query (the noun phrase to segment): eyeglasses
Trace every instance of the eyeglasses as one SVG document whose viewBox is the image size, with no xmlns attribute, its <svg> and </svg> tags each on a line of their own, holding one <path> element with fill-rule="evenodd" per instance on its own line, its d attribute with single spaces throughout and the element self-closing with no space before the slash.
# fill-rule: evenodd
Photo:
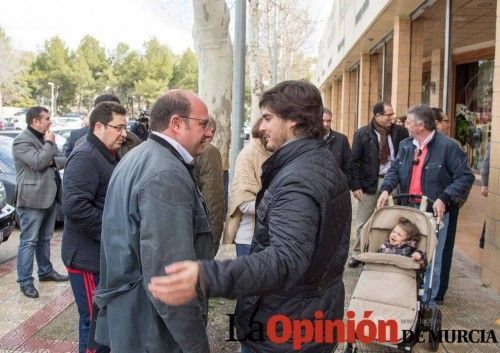
<svg viewBox="0 0 500 353">
<path fill-rule="evenodd" d="M 103 125 L 108 126 L 115 129 L 116 130 L 120 132 L 125 131 L 127 131 L 127 126 L 125 125 L 117 125 L 105 124 Z"/>
<path fill-rule="evenodd" d="M 187 119 L 200 121 L 204 122 L 201 125 L 203 129 L 208 129 L 209 119 L 203 119 L 195 118 L 187 116 L 179 115 L 181 117 Z"/>
<path fill-rule="evenodd" d="M 418 165 L 420 161 L 420 157 L 422 153 L 422 150 L 420 149 L 416 149 L 415 152 L 415 156 L 413 161 L 413 165 Z"/>
</svg>

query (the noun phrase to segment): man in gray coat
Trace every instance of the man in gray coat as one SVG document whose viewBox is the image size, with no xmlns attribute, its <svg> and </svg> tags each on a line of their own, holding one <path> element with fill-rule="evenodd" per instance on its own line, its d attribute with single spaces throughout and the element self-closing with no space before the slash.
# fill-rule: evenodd
<svg viewBox="0 0 500 353">
<path fill-rule="evenodd" d="M 64 168 L 67 159 L 59 151 L 55 142 L 55 135 L 50 129 L 51 122 L 49 111 L 43 107 L 36 106 L 28 109 L 26 116 L 26 120 L 28 127 L 15 138 L 12 149 L 16 172 L 16 204 L 21 230 L 17 261 L 17 273 L 21 291 L 26 297 L 37 298 L 39 294 L 33 283 L 33 257 L 36 256 L 38 268 L 38 276 L 40 281 L 65 281 L 69 278 L 60 274 L 55 271 L 50 260 L 50 243 L 53 233 L 56 215 L 56 203 L 61 201 L 61 181 L 58 170 Z"/>
<path fill-rule="evenodd" d="M 110 347 L 114 353 L 141 352 L 158 353 L 162 352 L 205 353 L 209 351 L 205 329 L 206 315 L 206 304 L 197 299 L 178 307 L 168 306 L 152 297 L 147 288 L 150 278 L 164 273 L 165 266 L 179 260 L 212 258 L 213 242 L 207 208 L 195 183 L 193 175 L 193 158 L 201 154 L 213 133 L 208 128 L 209 117 L 206 105 L 194 94 L 180 90 L 173 90 L 160 97 L 151 110 L 150 122 L 152 131 L 147 140 L 126 154 L 114 170 L 108 187 L 102 222 L 100 281 L 93 298 L 100 310 L 97 318 L 95 341 Z"/>
</svg>

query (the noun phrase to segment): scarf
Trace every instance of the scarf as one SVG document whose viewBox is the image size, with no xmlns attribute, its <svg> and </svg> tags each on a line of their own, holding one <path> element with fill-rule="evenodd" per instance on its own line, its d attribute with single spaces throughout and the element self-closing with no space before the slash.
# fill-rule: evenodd
<svg viewBox="0 0 500 353">
<path fill-rule="evenodd" d="M 379 151 L 378 155 L 379 159 L 379 163 L 382 165 L 386 164 L 389 160 L 390 153 L 390 149 L 388 141 L 388 137 L 392 131 L 392 125 L 389 127 L 384 127 L 376 122 L 375 118 L 372 118 L 373 125 L 375 130 L 380 134 Z"/>
</svg>

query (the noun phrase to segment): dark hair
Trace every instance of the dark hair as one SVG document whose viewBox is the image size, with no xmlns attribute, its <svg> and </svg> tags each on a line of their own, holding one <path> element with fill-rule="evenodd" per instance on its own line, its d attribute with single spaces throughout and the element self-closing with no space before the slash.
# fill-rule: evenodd
<svg viewBox="0 0 500 353">
<path fill-rule="evenodd" d="M 42 112 L 50 113 L 49 112 L 49 110 L 44 107 L 40 106 L 35 106 L 29 108 L 26 113 L 26 121 L 27 125 L 32 125 L 33 121 L 35 118 L 39 118 Z"/>
<path fill-rule="evenodd" d="M 274 87 L 263 93 L 259 103 L 260 108 L 268 107 L 282 119 L 291 120 L 296 122 L 296 132 L 307 137 L 316 138 L 321 138 L 324 134 L 324 129 L 322 125 L 323 106 L 320 92 L 314 85 L 304 80 L 296 80 L 292 81 L 284 81 L 278 84 Z"/>
<path fill-rule="evenodd" d="M 434 116 L 434 120 L 437 121 L 442 122 L 444 118 L 444 114 L 442 109 L 436 107 L 432 107 L 431 109 Z"/>
<path fill-rule="evenodd" d="M 325 114 L 325 113 L 331 116 L 332 118 L 333 116 L 333 114 L 331 110 L 325 107 L 323 107 L 323 114 Z"/>
<path fill-rule="evenodd" d="M 259 139 L 262 137 L 262 133 L 260 130 L 260 126 L 262 122 L 263 118 L 261 115 L 254 123 L 252 127 L 251 134 L 253 138 Z"/>
<path fill-rule="evenodd" d="M 189 116 L 191 109 L 191 104 L 186 94 L 181 90 L 176 89 L 168 92 L 159 98 L 152 107 L 150 113 L 150 126 L 153 131 L 161 132 L 169 127 L 171 117 L 175 114 L 182 116 Z"/>
<path fill-rule="evenodd" d="M 118 103 L 111 101 L 105 101 L 96 105 L 92 111 L 89 118 L 89 127 L 91 132 L 93 132 L 95 128 L 96 123 L 99 122 L 105 125 L 109 123 L 113 118 L 113 114 L 121 115 L 125 115 L 127 114 L 126 110 L 123 106 Z"/>
<path fill-rule="evenodd" d="M 435 120 L 433 111 L 427 105 L 423 104 L 418 104 L 411 107 L 407 109 L 407 115 L 412 114 L 416 121 L 424 123 L 425 128 L 431 131 L 435 130 L 436 128 Z"/>
<path fill-rule="evenodd" d="M 407 116 L 405 115 L 403 115 L 398 117 L 395 119 L 400 121 L 404 124 L 407 119 Z"/>
<path fill-rule="evenodd" d="M 119 104 L 121 104 L 119 98 L 112 94 L 102 94 L 95 98 L 94 102 L 94 106 L 96 106 L 100 103 L 105 102 L 115 102 Z"/>
<path fill-rule="evenodd" d="M 412 240 L 418 243 L 420 241 L 421 235 L 421 234 L 417 226 L 412 222 L 408 219 L 404 217 L 400 217 L 397 224 L 395 225 L 401 227 L 407 234 L 407 240 Z"/>
<path fill-rule="evenodd" d="M 381 102 L 377 102 L 373 107 L 373 110 L 372 110 L 374 118 L 377 114 L 385 114 L 385 108 L 386 106 L 390 106 L 390 104 L 383 101 L 379 101 Z"/>
</svg>

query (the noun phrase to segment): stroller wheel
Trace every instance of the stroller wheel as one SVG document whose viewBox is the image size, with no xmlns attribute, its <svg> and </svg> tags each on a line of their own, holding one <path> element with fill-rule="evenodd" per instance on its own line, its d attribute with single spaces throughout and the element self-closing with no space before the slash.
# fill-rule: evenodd
<svg viewBox="0 0 500 353">
<path fill-rule="evenodd" d="M 437 308 L 433 308 L 432 310 L 432 314 L 430 326 L 429 345 L 429 349 L 434 352 L 438 351 L 439 343 L 439 338 L 441 327 L 441 322 L 442 318 L 441 311 Z"/>
<path fill-rule="evenodd" d="M 347 343 L 344 350 L 344 353 L 356 353 L 357 351 L 357 347 L 353 346 L 351 343 Z"/>
<path fill-rule="evenodd" d="M 412 353 L 413 351 L 413 346 L 409 345 L 402 345 L 398 346 L 398 351 L 402 353 L 404 352 L 405 353 Z"/>
</svg>

